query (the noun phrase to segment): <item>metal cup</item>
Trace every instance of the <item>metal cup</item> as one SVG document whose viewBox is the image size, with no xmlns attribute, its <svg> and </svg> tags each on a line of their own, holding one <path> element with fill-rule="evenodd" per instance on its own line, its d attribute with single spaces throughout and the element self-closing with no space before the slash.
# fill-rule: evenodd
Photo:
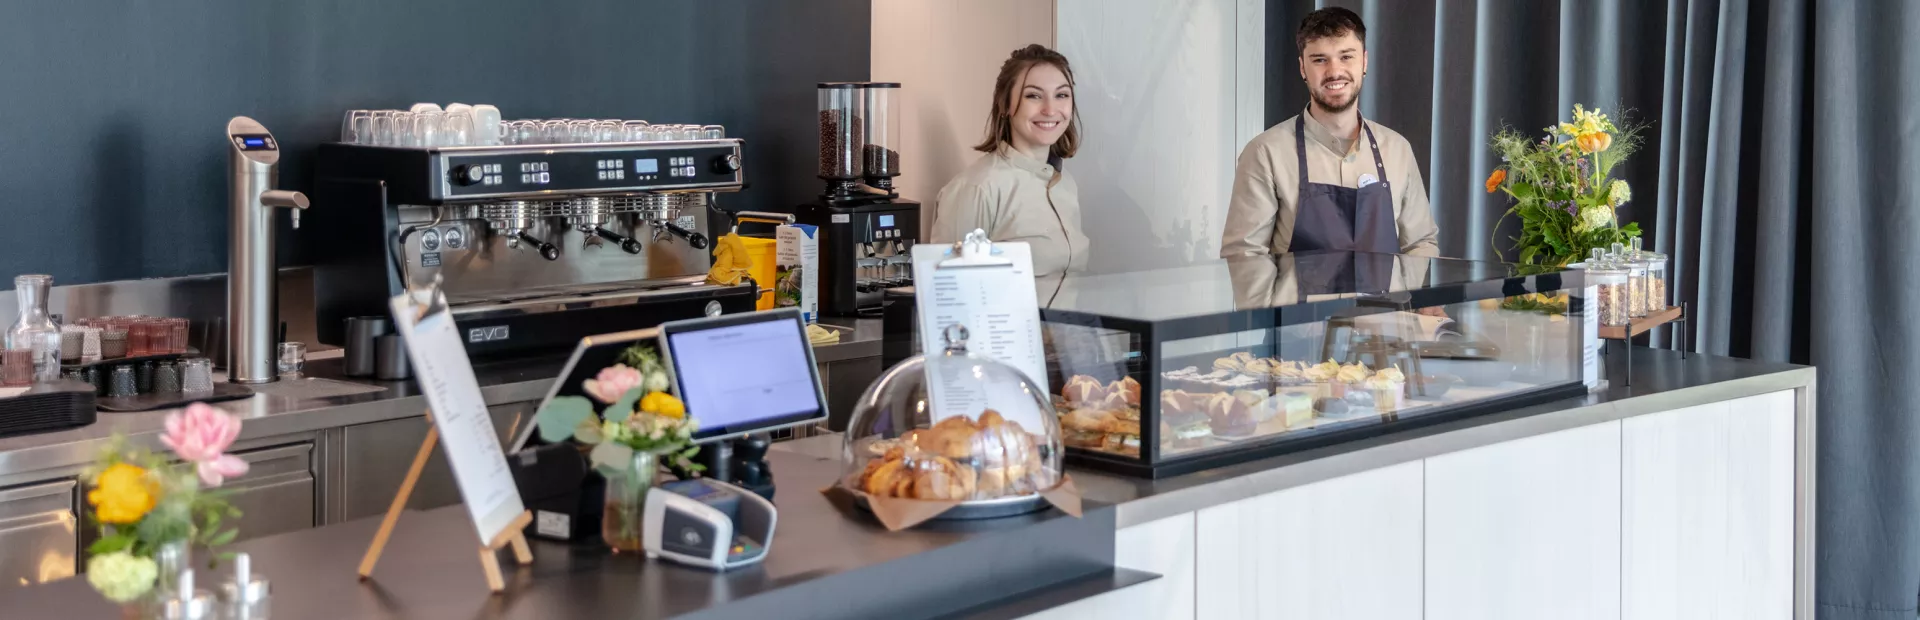
<svg viewBox="0 0 1920 620">
<path fill-rule="evenodd" d="M 396 381 L 410 378 L 410 364 L 402 338 L 397 334 L 385 334 L 377 338 L 375 378 L 382 380 Z"/>
<path fill-rule="evenodd" d="M 346 318 L 346 338 L 344 356 L 345 374 L 350 377 L 373 377 L 376 373 L 377 346 L 376 339 L 390 332 L 390 324 L 388 318 L 381 316 L 363 316 Z"/>
</svg>

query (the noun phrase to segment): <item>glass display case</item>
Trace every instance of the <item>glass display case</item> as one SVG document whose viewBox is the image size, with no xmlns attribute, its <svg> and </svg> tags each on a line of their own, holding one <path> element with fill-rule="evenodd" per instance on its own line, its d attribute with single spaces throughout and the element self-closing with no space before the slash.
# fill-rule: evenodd
<svg viewBox="0 0 1920 620">
<path fill-rule="evenodd" d="M 1501 263 L 1353 252 L 1310 252 L 1219 260 L 1163 270 L 1067 277 L 1041 310 L 1047 344 L 1048 381 L 1071 464 L 1156 478 L 1585 393 L 1587 342 L 1580 270 L 1529 269 Z"/>
</svg>

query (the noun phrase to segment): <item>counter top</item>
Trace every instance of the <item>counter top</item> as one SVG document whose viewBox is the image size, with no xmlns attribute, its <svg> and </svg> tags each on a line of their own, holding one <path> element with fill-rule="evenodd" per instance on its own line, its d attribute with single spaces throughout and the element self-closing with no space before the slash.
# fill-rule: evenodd
<svg viewBox="0 0 1920 620">
<path fill-rule="evenodd" d="M 487 596 L 475 557 L 471 526 L 458 506 L 405 514 L 372 583 L 360 584 L 352 574 L 378 519 L 364 519 L 243 542 L 235 548 L 256 554 L 255 566 L 275 582 L 276 618 L 781 617 L 1011 617 L 1132 585 L 1154 576 L 1113 567 L 1114 530 L 1349 474 L 1571 428 L 1772 392 L 1797 389 L 1802 409 L 1812 411 L 1813 368 L 1635 348 L 1631 384 L 1624 380 L 1620 348 L 1608 358 L 1613 383 L 1601 392 L 1158 480 L 1136 479 L 1083 470 L 1073 471 L 1088 507 L 1085 519 L 1071 519 L 1052 510 L 1024 517 L 970 523 L 934 524 L 890 534 L 852 507 L 837 505 L 817 492 L 838 476 L 839 436 L 814 437 L 776 444 L 770 457 L 779 485 L 780 528 L 764 565 L 721 574 L 609 554 L 601 547 L 536 542 L 534 565 L 515 568 L 503 554 L 509 586 L 502 596 Z M 417 415 L 424 404 L 408 383 L 379 384 L 373 393 L 319 396 L 310 383 L 269 385 L 261 396 L 221 406 L 248 416 L 246 440 Z M 162 411 L 137 414 L 102 414 L 102 422 L 84 429 L 0 440 L 0 467 L 91 456 L 91 449 L 117 427 L 149 437 L 159 430 Z M 0 608 L 28 616 L 109 617 L 115 610 L 77 578 L 28 588 L 0 590 Z M 542 397 L 562 362 L 558 357 L 479 365 L 475 370 L 489 403 L 524 402 Z M 328 362 L 316 362 L 316 381 L 332 381 Z"/>
<path fill-rule="evenodd" d="M 1608 356 L 1610 383 L 1605 391 L 1507 411 L 1422 427 L 1178 476 L 1148 480 L 1077 468 L 1072 475 L 1087 499 L 1117 506 L 1117 526 L 1123 528 L 1307 484 L 1450 453 L 1588 425 L 1744 397 L 1814 386 L 1815 370 L 1810 367 L 1695 354 L 1683 358 L 1677 351 L 1633 349 L 1632 385 L 1620 380 L 1625 370 L 1620 348 Z M 776 444 L 774 448 L 825 457 L 840 454 L 839 436 L 820 436 Z M 1812 409 L 1812 394 L 1802 391 L 1803 406 Z"/>
<path fill-rule="evenodd" d="M 341 358 L 308 360 L 305 378 L 251 386 L 258 393 L 251 398 L 214 404 L 219 408 L 244 418 L 243 432 L 237 445 L 242 449 L 273 438 L 327 429 L 423 415 L 427 404 L 411 381 L 384 381 L 345 377 Z M 115 432 L 125 432 L 131 439 L 155 447 L 168 410 L 125 413 L 101 411 L 95 424 L 69 430 L 0 438 L 0 487 L 23 473 L 87 464 Z M 506 361 L 478 363 L 473 367 L 485 401 L 490 405 L 541 400 L 566 361 L 564 353 Z M 882 329 L 879 319 L 829 319 L 822 321 L 844 328 L 842 342 L 815 348 L 816 362 L 821 364 L 880 355 Z"/>
<path fill-rule="evenodd" d="M 377 517 L 249 541 L 231 547 L 252 554 L 255 571 L 273 581 L 273 618 L 407 618 L 411 620 L 495 618 L 862 618 L 1015 617 L 1035 599 L 1050 599 L 1042 608 L 1139 583 L 1154 575 L 1113 569 L 1114 532 L 1112 507 L 1091 505 L 1079 520 L 1054 510 L 990 521 L 935 523 L 891 534 L 853 507 L 837 505 L 818 492 L 839 475 L 839 463 L 790 453 L 769 456 L 781 485 L 775 499 L 779 512 L 777 533 L 763 564 L 717 573 L 629 555 L 613 555 L 603 546 L 533 541 L 534 564 L 514 565 L 510 551 L 499 554 L 508 588 L 501 596 L 489 596 L 474 549 L 479 544 L 462 506 L 403 513 L 369 583 L 358 582 L 356 568 L 380 521 Z M 117 608 L 90 590 L 84 579 L 68 579 L 33 587 L 0 589 L 0 606 L 10 618 L 116 618 Z M 221 582 L 202 575 L 208 587 Z"/>
</svg>

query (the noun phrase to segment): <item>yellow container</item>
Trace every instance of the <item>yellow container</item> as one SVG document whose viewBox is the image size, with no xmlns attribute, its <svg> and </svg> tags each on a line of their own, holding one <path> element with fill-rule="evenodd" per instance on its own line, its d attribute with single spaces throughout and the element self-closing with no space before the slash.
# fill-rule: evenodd
<svg viewBox="0 0 1920 620">
<path fill-rule="evenodd" d="M 755 308 L 762 311 L 772 309 L 775 303 L 774 284 L 776 269 L 776 240 L 772 239 L 742 236 L 741 241 L 752 264 L 747 274 L 754 280 L 759 290 Z"/>
<path fill-rule="evenodd" d="M 741 240 L 751 263 L 748 273 L 759 289 L 755 309 L 761 311 L 773 309 L 777 300 L 774 293 L 777 261 L 776 249 L 777 241 L 771 238 L 741 236 Z M 772 219 L 768 217 L 753 217 L 744 212 L 735 217 L 735 228 L 740 223 L 752 222 L 778 225 L 790 223 L 791 219 Z"/>
</svg>

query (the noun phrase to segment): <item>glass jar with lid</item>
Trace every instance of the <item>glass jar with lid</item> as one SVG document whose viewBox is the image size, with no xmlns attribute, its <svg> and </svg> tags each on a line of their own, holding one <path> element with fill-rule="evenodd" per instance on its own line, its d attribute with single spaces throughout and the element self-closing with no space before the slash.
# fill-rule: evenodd
<svg viewBox="0 0 1920 620">
<path fill-rule="evenodd" d="M 1643 282 L 1641 293 L 1636 299 L 1643 312 L 1637 316 L 1645 316 L 1661 312 L 1667 309 L 1667 271 L 1669 258 L 1666 254 L 1642 250 L 1642 239 L 1636 238 L 1632 240 L 1633 253 L 1643 265 L 1646 273 Z"/>
<path fill-rule="evenodd" d="M 1648 315 L 1645 301 L 1647 285 L 1647 266 L 1640 258 L 1622 244 L 1617 242 L 1612 244 L 1606 258 L 1616 266 L 1627 271 L 1628 277 L 1627 302 L 1630 318 L 1643 318 Z"/>
<path fill-rule="evenodd" d="M 959 502 L 936 519 L 986 518 L 1031 512 L 1047 506 L 1040 493 L 1054 489 L 1063 479 L 1060 427 L 1047 392 L 1012 366 L 966 351 L 966 328 L 955 324 L 946 329 L 947 350 L 908 358 L 888 370 L 859 398 L 844 436 L 842 486 L 876 500 L 883 498 Z"/>
<path fill-rule="evenodd" d="M 1610 327 L 1625 327 L 1630 324 L 1631 312 L 1631 286 L 1629 270 L 1596 247 L 1584 267 L 1588 285 L 1595 287 L 1597 296 L 1596 305 L 1600 325 Z"/>
</svg>

